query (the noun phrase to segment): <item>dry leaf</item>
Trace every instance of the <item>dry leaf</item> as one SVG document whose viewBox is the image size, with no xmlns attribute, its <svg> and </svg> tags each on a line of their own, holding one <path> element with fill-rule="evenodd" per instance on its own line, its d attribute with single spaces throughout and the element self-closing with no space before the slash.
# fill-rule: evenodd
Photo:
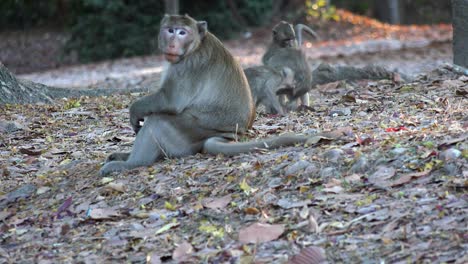
<svg viewBox="0 0 468 264">
<path fill-rule="evenodd" d="M 327 263 L 326 257 L 325 254 L 324 249 L 319 247 L 312 246 L 307 248 L 302 249 L 300 253 L 296 255 L 288 261 L 288 264 L 322 264 Z"/>
<path fill-rule="evenodd" d="M 121 192 L 125 192 L 125 185 L 122 183 L 114 183 L 112 182 L 106 185 L 106 187 L 107 189 L 116 191 Z"/>
<path fill-rule="evenodd" d="M 227 195 L 219 198 L 207 198 L 202 201 L 203 206 L 207 208 L 216 209 L 224 209 L 230 203 L 232 199 L 230 194 Z"/>
<path fill-rule="evenodd" d="M 390 184 L 389 179 L 395 175 L 396 170 L 392 167 L 380 166 L 373 174 L 368 177 L 369 182 L 379 187 L 388 187 Z"/>
<path fill-rule="evenodd" d="M 88 211 L 88 216 L 92 219 L 99 220 L 110 219 L 121 216 L 121 215 L 118 210 L 110 208 L 93 208 L 95 209 L 90 209 L 89 213 Z"/>
<path fill-rule="evenodd" d="M 397 186 L 410 182 L 413 178 L 417 178 L 427 176 L 431 171 L 432 170 L 427 170 L 425 171 L 419 172 L 406 174 L 401 176 L 400 178 L 390 183 L 391 188 L 392 187 Z"/>
<path fill-rule="evenodd" d="M 254 214 L 259 214 L 260 212 L 259 210 L 253 207 L 247 207 L 249 208 L 245 208 L 244 211 L 247 214 L 256 215 Z"/>
<path fill-rule="evenodd" d="M 284 225 L 274 225 L 259 223 L 255 223 L 240 230 L 239 235 L 239 241 L 243 243 L 255 243 L 266 242 L 274 240 L 278 238 L 284 231 Z"/>
<path fill-rule="evenodd" d="M 187 259 L 193 252 L 194 251 L 192 245 L 189 243 L 185 241 L 183 243 L 179 244 L 172 254 L 172 258 L 178 262 L 187 260 Z"/>
</svg>

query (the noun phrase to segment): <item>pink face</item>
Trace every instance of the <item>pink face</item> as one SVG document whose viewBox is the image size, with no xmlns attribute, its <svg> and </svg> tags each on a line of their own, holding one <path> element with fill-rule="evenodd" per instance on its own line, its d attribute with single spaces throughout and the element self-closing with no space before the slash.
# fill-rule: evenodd
<svg viewBox="0 0 468 264">
<path fill-rule="evenodd" d="M 190 45 L 193 40 L 193 33 L 191 29 L 187 27 L 181 26 L 171 26 L 169 27 L 163 27 L 160 32 L 161 36 L 165 43 L 162 51 L 164 54 L 166 60 L 171 63 L 176 63 L 181 60 L 181 59 L 186 52 Z"/>
</svg>

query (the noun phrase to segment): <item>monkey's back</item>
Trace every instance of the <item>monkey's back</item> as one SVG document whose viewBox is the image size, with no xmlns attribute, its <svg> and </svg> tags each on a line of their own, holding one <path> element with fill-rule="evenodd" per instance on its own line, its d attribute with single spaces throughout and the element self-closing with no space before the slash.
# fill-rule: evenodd
<svg viewBox="0 0 468 264">
<path fill-rule="evenodd" d="M 293 97 L 294 99 L 299 97 L 303 95 L 309 91 L 311 87 L 312 83 L 311 68 L 307 61 L 304 53 L 300 49 L 294 48 L 279 48 L 267 58 L 265 58 L 264 64 L 277 69 L 284 67 L 290 68 L 294 73 L 294 79 L 296 83 L 295 91 Z"/>
<path fill-rule="evenodd" d="M 183 84 L 186 88 L 181 89 L 178 94 L 192 101 L 191 106 L 191 111 L 198 119 L 202 127 L 209 128 L 216 128 L 221 131 L 226 132 L 242 132 L 251 127 L 255 116 L 255 107 L 252 99 L 248 82 L 240 65 L 231 54 L 215 36 L 207 32 L 199 47 L 180 63 L 170 66 L 169 71 L 177 74 L 167 76 L 180 83 L 182 78 L 184 78 Z"/>
<path fill-rule="evenodd" d="M 277 88 L 281 82 L 281 77 L 280 73 L 276 70 L 270 67 L 266 66 L 256 66 L 250 67 L 245 69 L 244 72 L 246 76 L 251 90 L 254 103 L 258 105 L 260 97 L 264 97 L 265 88 L 266 90 L 270 84 L 273 88 Z"/>
</svg>

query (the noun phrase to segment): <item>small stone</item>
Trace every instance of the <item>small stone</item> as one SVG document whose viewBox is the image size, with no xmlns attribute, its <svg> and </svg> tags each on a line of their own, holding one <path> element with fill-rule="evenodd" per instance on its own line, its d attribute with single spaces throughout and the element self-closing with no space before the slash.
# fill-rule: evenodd
<svg viewBox="0 0 468 264">
<path fill-rule="evenodd" d="M 408 150 L 405 148 L 396 148 L 392 150 L 391 153 L 395 155 L 400 155 L 406 152 Z"/>
<path fill-rule="evenodd" d="M 11 122 L 0 120 L 0 132 L 5 133 L 10 133 L 16 131 L 25 129 L 23 128 L 25 127 L 17 122 Z"/>
<path fill-rule="evenodd" d="M 369 114 L 367 112 L 361 111 L 358 113 L 358 116 L 363 117 L 367 116 Z"/>
<path fill-rule="evenodd" d="M 457 149 L 453 148 L 450 148 L 440 153 L 439 156 L 440 159 L 446 161 L 452 161 L 456 159 L 461 156 L 462 152 Z"/>
<path fill-rule="evenodd" d="M 310 162 L 304 160 L 300 160 L 292 165 L 287 167 L 285 172 L 287 176 L 288 175 L 293 175 L 303 170 L 312 165 Z"/>
<path fill-rule="evenodd" d="M 330 149 L 323 154 L 323 158 L 327 159 L 330 162 L 334 163 L 338 163 L 341 159 L 341 158 L 344 153 L 344 151 L 340 149 Z"/>
<path fill-rule="evenodd" d="M 351 109 L 349 108 L 342 108 L 338 109 L 334 109 L 330 111 L 329 115 L 333 117 L 334 116 L 346 116 L 351 115 Z"/>
<path fill-rule="evenodd" d="M 282 178 L 276 177 L 273 178 L 272 177 L 268 183 L 268 186 L 271 188 L 275 188 L 281 186 L 282 184 Z"/>
<path fill-rule="evenodd" d="M 350 170 L 350 172 L 355 173 L 364 173 L 368 170 L 369 166 L 369 163 L 366 157 L 364 156 L 360 156 L 357 161 L 353 164 Z"/>
<path fill-rule="evenodd" d="M 336 168 L 332 167 L 326 167 L 320 171 L 320 177 L 323 178 L 331 178 L 331 177 L 335 178 L 340 175 L 339 174 Z"/>
</svg>

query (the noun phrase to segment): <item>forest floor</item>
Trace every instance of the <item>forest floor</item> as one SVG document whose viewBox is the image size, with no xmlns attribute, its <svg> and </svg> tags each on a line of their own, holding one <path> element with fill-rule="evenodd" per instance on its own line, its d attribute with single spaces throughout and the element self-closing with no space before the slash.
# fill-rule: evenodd
<svg viewBox="0 0 468 264">
<path fill-rule="evenodd" d="M 451 62 L 450 44 L 445 42 L 414 48 L 420 41 L 401 42 L 362 41 L 363 45 L 345 44 L 327 50 L 325 44 L 319 43 L 306 49 L 313 65 L 320 61 L 350 65 L 381 64 L 418 77 L 406 84 L 397 80 L 338 82 L 318 87 L 311 92 L 311 109 L 292 113 L 283 117 L 259 113 L 252 129 L 244 138 L 251 140 L 289 132 L 311 135 L 310 144 L 227 157 L 203 154 L 177 159 L 166 159 L 151 166 L 100 178 L 97 173 L 107 155 L 112 152 L 130 149 L 134 138 L 128 119 L 128 105 L 142 94 L 117 95 L 95 98 L 63 99 L 52 105 L 11 105 L 0 108 L 0 263 L 101 263 L 105 262 L 160 263 L 285 263 L 317 263 L 324 257 L 331 263 L 468 263 L 468 238 L 466 226 L 468 209 L 468 152 L 467 129 L 468 77 L 454 72 L 442 63 Z M 122 88 L 137 86 L 151 86 L 159 77 L 162 63 L 157 55 L 81 66 L 74 66 L 22 76 L 67 87 L 80 86 Z M 245 42 L 244 47 L 232 40 L 227 45 L 246 67 L 258 63 L 265 46 Z M 361 52 L 377 46 L 374 53 Z M 340 40 L 326 43 L 330 48 Z M 394 46 L 411 45 L 406 50 Z"/>
</svg>

